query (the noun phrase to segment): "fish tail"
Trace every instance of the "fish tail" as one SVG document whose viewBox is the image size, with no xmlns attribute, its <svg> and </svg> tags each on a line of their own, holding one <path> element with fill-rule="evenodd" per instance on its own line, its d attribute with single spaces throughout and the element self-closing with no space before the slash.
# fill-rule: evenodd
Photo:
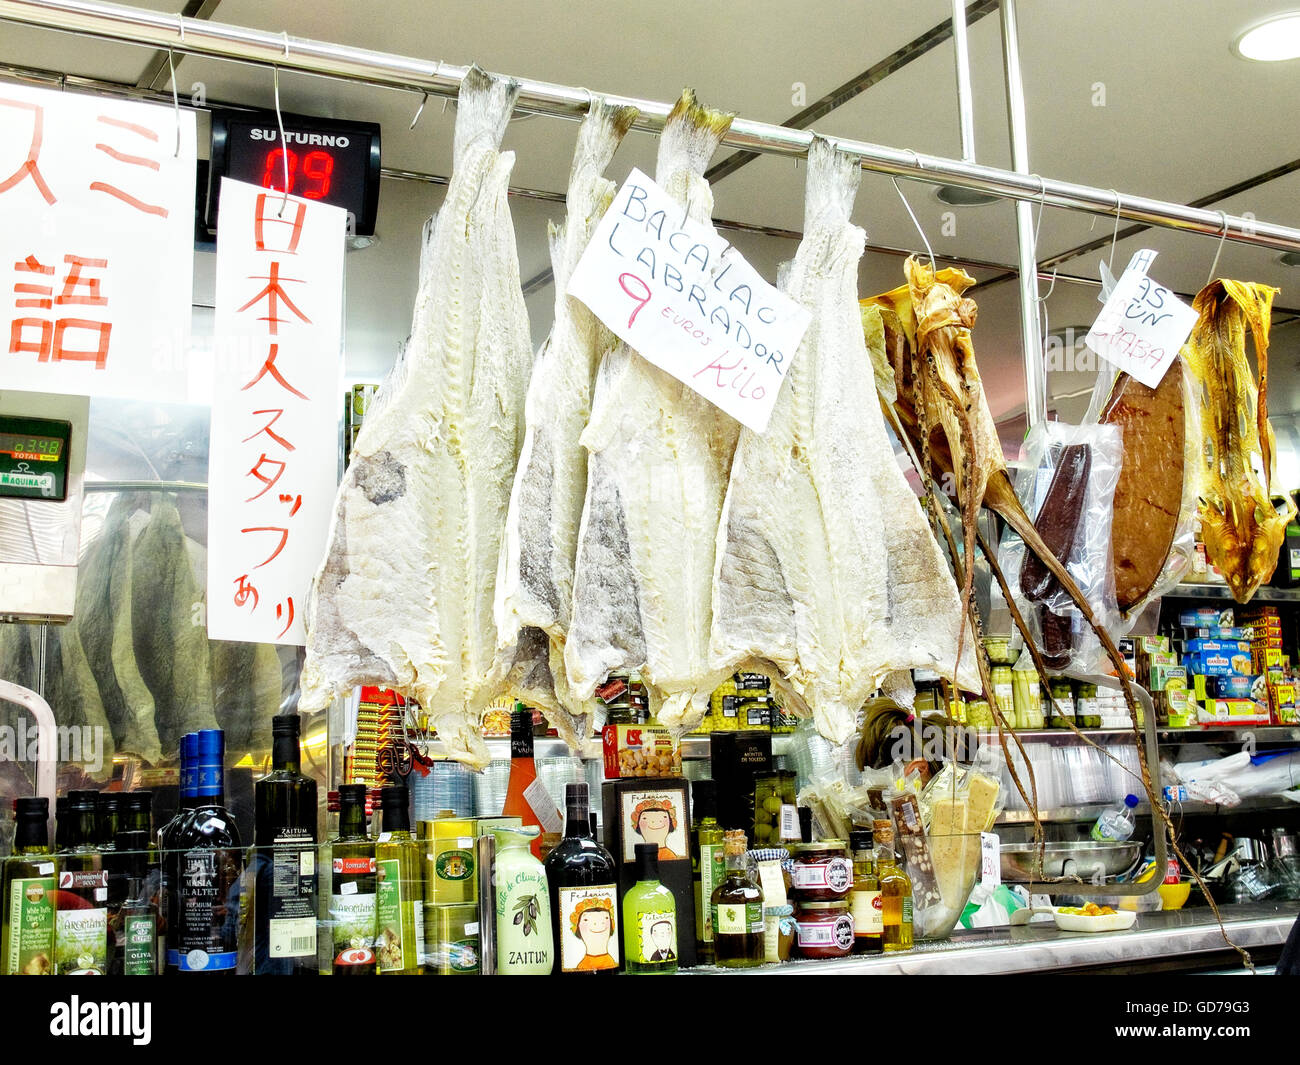
<svg viewBox="0 0 1300 1065">
<path fill-rule="evenodd" d="M 658 154 L 659 173 L 668 174 L 668 164 L 675 161 L 679 166 L 682 156 L 686 157 L 692 169 L 702 172 L 734 120 L 734 113 L 707 108 L 699 104 L 693 89 L 685 88 L 670 114 L 660 139 Z"/>
<path fill-rule="evenodd" d="M 520 90 L 519 81 L 490 74 L 474 63 L 465 76 L 460 86 L 454 141 L 454 167 L 459 167 L 464 154 L 472 147 L 484 141 L 491 150 L 499 148 Z"/>
<path fill-rule="evenodd" d="M 835 148 L 831 142 L 815 135 L 808 151 L 808 168 L 805 209 L 805 231 L 809 231 L 816 220 L 829 211 L 833 222 L 848 222 L 861 178 L 862 169 L 856 158 Z"/>
</svg>

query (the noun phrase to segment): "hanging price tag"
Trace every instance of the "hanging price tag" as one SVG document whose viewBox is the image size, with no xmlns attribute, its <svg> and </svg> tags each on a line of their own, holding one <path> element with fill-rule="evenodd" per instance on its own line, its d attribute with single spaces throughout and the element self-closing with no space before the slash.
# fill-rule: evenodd
<svg viewBox="0 0 1300 1065">
<path fill-rule="evenodd" d="M 1001 885 L 1000 870 L 1000 840 L 998 834 L 993 832 L 981 832 L 981 868 L 980 883 L 989 889 Z"/>
<path fill-rule="evenodd" d="M 1115 286 L 1086 339 L 1089 349 L 1149 387 L 1156 388 L 1186 340 L 1196 320 L 1196 313 L 1168 290 L 1146 274 L 1156 253 L 1145 250 L 1136 255 Z"/>
</svg>

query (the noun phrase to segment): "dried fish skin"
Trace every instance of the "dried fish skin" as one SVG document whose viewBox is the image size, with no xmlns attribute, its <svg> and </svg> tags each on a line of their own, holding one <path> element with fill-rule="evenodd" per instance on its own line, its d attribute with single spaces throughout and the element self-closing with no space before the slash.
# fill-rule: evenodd
<svg viewBox="0 0 1300 1065">
<path fill-rule="evenodd" d="M 957 589 L 919 504 L 896 463 L 876 393 L 874 366 L 885 364 L 884 329 L 873 307 L 875 350 L 868 349 L 855 286 L 866 234 L 849 219 L 861 172 L 857 162 L 816 137 L 810 147 L 804 236 L 791 266 L 782 272 L 781 290 L 812 313 L 812 320 L 779 392 L 766 432 L 741 431 L 720 526 L 714 578 L 711 665 L 728 671 L 750 660 L 769 661 L 783 673 L 782 683 L 810 709 L 820 732 L 834 743 L 845 742 L 853 732 L 858 712 L 871 693 L 910 668 L 930 668 L 951 675 L 963 620 Z M 977 688 L 979 684 L 968 640 L 958 683 Z"/>
<path fill-rule="evenodd" d="M 180 514 L 174 500 L 163 494 L 154 494 L 147 523 L 134 541 L 132 556 L 132 641 L 137 667 L 154 700 L 156 723 L 162 750 L 169 752 L 179 749 L 181 737 L 187 732 L 218 728 L 211 691 L 208 643 L 205 628 L 195 622 L 195 606 L 205 599 L 190 560 Z M 234 752 L 242 748 L 228 744 Z"/>
<path fill-rule="evenodd" d="M 594 98 L 580 128 L 568 184 L 566 221 L 549 229 L 555 300 L 554 325 L 536 358 L 525 404 L 525 435 L 507 514 L 495 611 L 499 650 L 516 655 L 505 686 L 517 697 L 539 707 L 572 749 L 579 749 L 590 732 L 594 703 L 573 698 L 564 673 L 563 654 L 570 621 L 575 560 L 587 482 L 587 453 L 579 441 L 589 417 L 596 374 L 601 357 L 614 343 L 613 334 L 578 300 L 567 295 L 568 282 L 615 194 L 615 184 L 602 175 L 639 111 Z"/>
<path fill-rule="evenodd" d="M 708 661 L 715 540 L 739 424 L 683 384 L 620 342 L 605 355 L 598 370 L 590 420 L 580 440 L 589 453 L 587 486 L 575 570 L 572 618 L 563 660 L 576 697 L 587 700 L 611 672 L 640 672 L 654 713 L 678 737 L 701 721 L 711 693 L 725 676 L 710 668 Z M 688 89 L 674 107 L 659 142 L 656 180 L 697 222 L 709 225 L 714 198 L 702 173 L 733 116 L 701 107 Z"/>
<path fill-rule="evenodd" d="M 1272 301 L 1278 290 L 1265 285 L 1220 279 L 1203 288 L 1192 304 L 1199 317 L 1183 353 L 1200 403 L 1201 458 L 1194 476 L 1199 511 L 1208 557 L 1223 573 L 1237 601 L 1247 603 L 1274 571 L 1287 524 L 1296 516 L 1296 504 L 1288 494 L 1282 512 L 1275 509 L 1270 493 L 1275 461 L 1275 443 L 1267 415 L 1267 387 L 1269 332 Z M 1247 329 L 1253 338 L 1259 371 L 1258 386 L 1251 373 L 1244 346 Z"/>
<path fill-rule="evenodd" d="M 493 612 L 502 534 L 524 429 L 524 400 L 533 358 L 507 191 L 514 154 L 498 150 L 520 86 L 473 67 L 462 82 L 456 121 L 453 174 L 430 236 L 409 342 L 401 366 L 384 386 L 387 394 L 365 420 L 336 502 L 327 551 L 309 602 L 301 710 L 316 711 L 363 682 L 384 685 L 416 700 L 429 716 L 450 756 L 480 768 L 491 759 L 478 727 L 481 711 L 498 694 L 513 657 L 499 653 Z"/>
</svg>

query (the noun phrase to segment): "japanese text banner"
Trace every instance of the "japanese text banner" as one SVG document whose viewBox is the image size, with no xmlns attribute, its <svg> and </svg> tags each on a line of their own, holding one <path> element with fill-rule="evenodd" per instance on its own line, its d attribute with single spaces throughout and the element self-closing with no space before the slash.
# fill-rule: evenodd
<svg viewBox="0 0 1300 1065">
<path fill-rule="evenodd" d="M 306 643 L 303 622 L 307 593 L 326 546 L 338 471 L 345 210 L 223 178 L 218 223 L 215 328 L 218 353 L 213 372 L 208 512 L 208 635 L 213 639 L 298 645 Z"/>
<path fill-rule="evenodd" d="M 52 393 L 187 401 L 187 363 L 192 297 L 196 139 L 195 114 L 166 107 L 6 84 L 0 87 L 0 329 L 1 382 L 10 387 Z"/>
</svg>

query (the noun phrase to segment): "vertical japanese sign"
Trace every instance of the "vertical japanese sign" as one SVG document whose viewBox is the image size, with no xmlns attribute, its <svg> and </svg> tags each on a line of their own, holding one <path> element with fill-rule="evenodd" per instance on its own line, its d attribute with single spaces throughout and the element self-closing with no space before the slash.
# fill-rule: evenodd
<svg viewBox="0 0 1300 1065">
<path fill-rule="evenodd" d="M 218 220 L 215 333 L 219 341 L 212 393 L 208 512 L 208 635 L 212 639 L 301 645 L 306 641 L 303 620 L 307 591 L 325 549 L 337 479 L 344 253 L 345 210 L 224 178 Z"/>
<path fill-rule="evenodd" d="M 12 85 L 0 85 L 0 344 L 0 381 L 13 388 L 62 394 L 137 397 L 185 403 L 192 292 L 196 139 L 194 114 L 172 108 Z"/>
</svg>

